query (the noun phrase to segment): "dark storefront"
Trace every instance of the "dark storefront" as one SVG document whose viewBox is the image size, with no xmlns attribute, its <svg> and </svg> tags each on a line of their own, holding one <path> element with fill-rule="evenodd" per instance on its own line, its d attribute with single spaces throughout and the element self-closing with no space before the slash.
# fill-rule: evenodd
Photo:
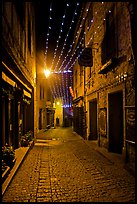
<svg viewBox="0 0 137 204">
<path fill-rule="evenodd" d="M 18 148 L 20 145 L 20 137 L 26 133 L 27 131 L 32 130 L 33 132 L 33 125 L 34 127 L 33 120 L 33 93 L 33 89 L 28 87 L 24 82 L 20 79 L 3 63 L 2 70 L 2 145 L 3 147 L 6 143 L 11 146 L 11 144 L 14 148 Z"/>
</svg>

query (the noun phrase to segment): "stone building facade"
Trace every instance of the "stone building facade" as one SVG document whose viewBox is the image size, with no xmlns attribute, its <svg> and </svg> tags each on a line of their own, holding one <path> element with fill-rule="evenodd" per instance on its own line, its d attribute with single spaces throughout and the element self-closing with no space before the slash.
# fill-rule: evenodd
<svg viewBox="0 0 137 204">
<path fill-rule="evenodd" d="M 1 86 L 2 88 L 1 93 L 2 101 L 1 105 L 2 113 L 1 111 L 2 125 L 2 147 L 7 143 L 15 148 L 20 147 L 20 137 L 29 131 L 36 132 L 34 128 L 36 126 L 35 122 L 36 116 L 36 103 L 36 66 L 35 35 L 35 15 L 33 6 L 31 2 L 16 2 L 18 1 L 10 2 L 2 1 L 2 54 L 1 77 L 2 81 Z"/>
<path fill-rule="evenodd" d="M 111 152 L 122 154 L 125 160 L 133 171 L 135 170 L 135 62 L 134 41 L 135 37 L 133 21 L 135 19 L 133 10 L 134 6 L 128 2 L 87 2 L 83 7 L 76 30 L 74 51 L 79 44 L 78 58 L 73 69 L 73 88 L 75 96 L 73 100 L 74 115 L 73 126 L 74 130 L 84 137 L 84 139 L 93 140 L 97 141 L 98 145 L 107 149 Z"/>
<path fill-rule="evenodd" d="M 36 86 L 37 104 L 36 108 L 37 128 L 37 132 L 39 132 L 41 130 L 50 129 L 48 128 L 54 127 L 54 119 L 55 109 L 53 106 L 53 99 L 50 87 L 50 77 L 48 78 L 47 79 L 44 73 L 44 70 L 47 69 L 45 65 L 45 44 L 42 42 L 45 42 L 45 36 L 42 34 L 37 33 L 37 38 L 36 42 L 37 46 L 36 61 L 36 75 L 37 81 Z"/>
</svg>

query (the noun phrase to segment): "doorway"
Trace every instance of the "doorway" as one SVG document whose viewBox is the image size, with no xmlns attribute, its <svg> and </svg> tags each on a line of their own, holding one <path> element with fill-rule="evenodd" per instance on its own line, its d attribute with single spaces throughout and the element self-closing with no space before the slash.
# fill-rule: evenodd
<svg viewBox="0 0 137 204">
<path fill-rule="evenodd" d="M 89 113 L 90 125 L 90 129 L 89 140 L 97 140 L 97 100 L 96 99 L 90 102 L 89 103 Z"/>
<path fill-rule="evenodd" d="M 40 107 L 39 112 L 39 130 L 43 129 L 42 128 L 42 109 Z"/>
<path fill-rule="evenodd" d="M 109 150 L 110 152 L 119 153 L 121 154 L 122 153 L 123 141 L 123 92 L 121 91 L 113 93 L 112 93 L 108 95 L 108 99 L 109 117 Z"/>
</svg>

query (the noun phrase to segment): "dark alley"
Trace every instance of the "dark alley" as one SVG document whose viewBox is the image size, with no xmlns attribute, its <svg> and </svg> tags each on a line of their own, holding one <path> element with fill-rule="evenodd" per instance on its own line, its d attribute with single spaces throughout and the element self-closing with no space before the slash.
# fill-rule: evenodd
<svg viewBox="0 0 137 204">
<path fill-rule="evenodd" d="M 124 167 L 121 156 L 117 154 L 109 153 L 103 150 L 99 150 L 94 142 L 86 141 L 81 137 L 72 131 L 72 128 L 58 128 L 56 129 L 51 129 L 46 132 L 39 133 L 37 140 L 34 146 L 30 151 L 16 174 L 3 197 L 3 202 L 135 202 L 135 179 Z"/>
<path fill-rule="evenodd" d="M 2 202 L 8 202 L 86 202 L 135 202 L 135 153 L 136 140 L 135 131 L 135 97 L 136 43 L 136 20 L 135 1 L 124 2 L 54 1 L 36 1 L 28 2 L 21 0 L 19 1 L 1 1 L 2 11 L 2 26 L 1 33 L 2 43 L 1 50 L 2 62 L 0 76 L 1 81 L 0 108 L 1 128 L 0 128 L 2 152 Z"/>
</svg>

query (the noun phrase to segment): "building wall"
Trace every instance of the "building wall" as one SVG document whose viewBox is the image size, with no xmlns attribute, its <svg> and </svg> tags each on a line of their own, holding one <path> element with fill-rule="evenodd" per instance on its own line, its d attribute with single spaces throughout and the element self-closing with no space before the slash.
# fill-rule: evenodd
<svg viewBox="0 0 137 204">
<path fill-rule="evenodd" d="M 91 68 L 86 65 L 84 68 L 83 77 L 83 82 L 82 86 L 86 92 L 81 92 L 82 89 L 80 85 L 80 74 L 81 66 L 77 63 L 74 67 L 74 72 L 77 73 L 77 81 L 75 74 L 73 81 L 75 98 L 73 102 L 77 101 L 78 97 L 83 96 L 83 104 L 86 111 L 86 139 L 93 139 L 93 132 L 97 134 L 96 140 L 100 146 L 104 147 L 113 152 L 120 153 L 128 155 L 128 161 L 132 161 L 130 166 L 134 166 L 135 157 L 132 155 L 135 155 L 135 96 L 134 75 L 135 67 L 134 54 L 132 45 L 131 20 L 127 2 L 97 2 L 89 3 L 89 2 L 85 4 L 85 9 L 82 16 L 86 18 L 85 22 L 82 23 L 82 17 L 81 19 L 81 24 L 82 24 L 85 32 L 84 36 L 85 42 L 84 41 L 85 47 L 92 47 L 93 64 Z M 116 137 L 116 131 L 118 130 L 119 138 Z M 87 14 L 87 19 L 85 16 L 88 10 L 91 15 Z M 73 105 L 78 106 L 79 102 L 78 102 Z M 81 32 L 82 28 L 79 28 L 79 33 Z M 118 150 L 118 145 L 120 146 L 121 150 Z M 111 63 L 111 59 L 116 60 Z M 96 106 L 93 105 L 96 101 Z M 110 130 L 112 126 L 113 131 Z M 113 24 L 113 27 L 109 26 Z M 119 116 L 118 113 L 122 113 Z M 118 125 L 120 122 L 120 128 Z M 114 13 L 113 10 L 113 5 L 114 7 Z M 78 40 L 76 42 L 77 45 Z"/>
<path fill-rule="evenodd" d="M 37 104 L 36 110 L 37 114 L 37 132 L 39 132 L 39 130 L 46 129 L 50 127 L 48 126 L 52 127 L 53 123 L 53 115 L 54 110 L 53 105 L 53 99 L 51 93 L 50 86 L 50 77 L 48 78 L 47 79 L 44 73 L 44 69 L 46 69 L 45 62 L 45 58 L 44 54 L 45 52 L 45 48 L 43 44 L 45 36 L 41 35 L 38 35 L 37 38 L 37 46 L 36 65 L 36 70 L 37 68 L 36 77 L 37 84 L 36 86 L 37 98 L 36 96 Z"/>
<path fill-rule="evenodd" d="M 20 146 L 20 137 L 28 131 L 32 130 L 35 136 L 35 123 L 34 119 L 35 111 L 35 95 L 36 97 L 35 82 L 36 73 L 35 56 L 36 52 L 35 51 L 35 16 L 33 6 L 31 2 L 24 2 L 20 3 L 14 2 L 2 2 L 2 97 L 3 105 L 4 109 L 2 113 L 2 119 L 5 118 L 2 127 L 2 132 L 3 144 L 8 143 L 16 148 Z M 27 116 L 28 113 L 30 117 Z"/>
<path fill-rule="evenodd" d="M 37 51 L 37 128 L 38 126 L 37 132 L 40 129 L 44 129 L 45 127 L 45 130 L 47 125 L 46 116 L 46 104 L 45 102 L 46 98 L 45 93 L 45 89 L 44 85 L 46 84 L 46 79 L 43 72 L 42 72 L 44 68 L 44 60 L 43 56 L 44 57 L 43 53 L 39 51 L 38 53 Z M 41 110 L 41 114 L 40 112 Z M 40 121 L 41 119 L 41 123 Z"/>
</svg>

